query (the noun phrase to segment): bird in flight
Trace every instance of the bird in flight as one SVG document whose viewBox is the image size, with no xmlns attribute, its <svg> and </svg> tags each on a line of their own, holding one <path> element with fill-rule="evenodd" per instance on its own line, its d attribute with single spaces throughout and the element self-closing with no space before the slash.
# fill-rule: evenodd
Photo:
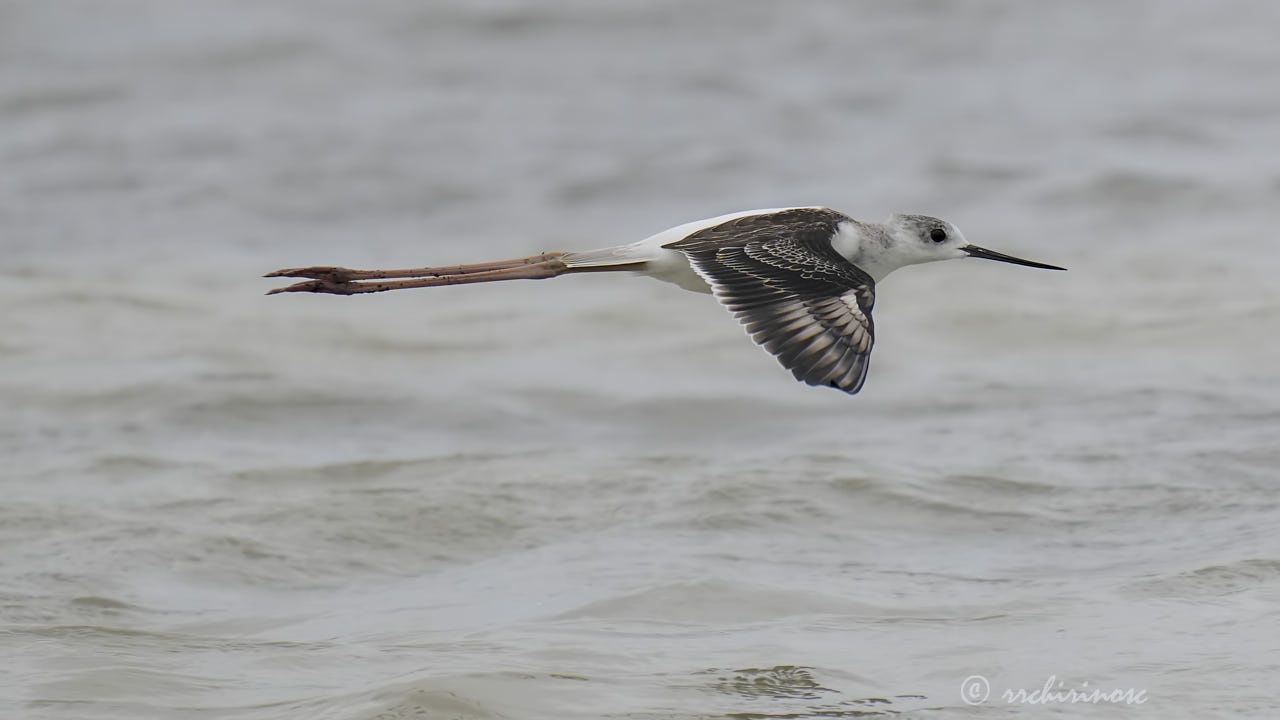
<svg viewBox="0 0 1280 720">
<path fill-rule="evenodd" d="M 968 243 L 955 225 L 935 217 L 898 213 L 883 223 L 862 222 L 824 207 L 796 207 L 740 212 L 679 225 L 632 244 L 579 252 L 552 252 L 505 261 L 395 270 L 359 270 L 326 266 L 280 269 L 265 276 L 309 279 L 267 293 L 304 292 L 346 295 L 413 288 L 520 279 L 544 279 L 572 273 L 623 271 L 646 275 L 692 291 L 713 294 L 745 327 L 751 338 L 778 359 L 798 380 L 813 386 L 829 386 L 853 395 L 863 388 L 874 338 L 872 315 L 876 284 L 894 270 L 909 265 L 956 258 L 975 257 L 1052 270 L 1066 269 L 1010 256 Z"/>
</svg>

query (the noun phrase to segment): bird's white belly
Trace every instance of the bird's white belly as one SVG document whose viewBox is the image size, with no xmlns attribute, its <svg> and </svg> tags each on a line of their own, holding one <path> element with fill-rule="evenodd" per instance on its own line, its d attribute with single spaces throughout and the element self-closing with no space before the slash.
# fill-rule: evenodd
<svg viewBox="0 0 1280 720">
<path fill-rule="evenodd" d="M 684 253 L 679 251 L 662 248 L 658 248 L 647 260 L 643 270 L 637 271 L 641 274 L 666 282 L 672 283 L 684 289 L 696 292 L 709 294 L 713 291 L 706 282 L 692 267 Z"/>
</svg>

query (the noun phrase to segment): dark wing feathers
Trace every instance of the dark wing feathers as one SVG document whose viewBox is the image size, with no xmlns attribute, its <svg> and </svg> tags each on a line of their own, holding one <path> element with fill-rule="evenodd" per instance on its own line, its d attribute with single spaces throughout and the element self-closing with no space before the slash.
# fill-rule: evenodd
<svg viewBox="0 0 1280 720">
<path fill-rule="evenodd" d="M 684 252 L 697 272 L 710 284 L 716 297 L 743 323 L 753 340 L 773 354 L 797 379 L 812 385 L 830 385 L 852 394 L 860 390 L 865 379 L 874 338 L 871 311 L 875 300 L 873 279 L 837 253 L 830 244 L 840 222 L 850 221 L 846 216 L 827 209 L 793 209 L 738 218 L 692 234 L 665 247 Z"/>
</svg>

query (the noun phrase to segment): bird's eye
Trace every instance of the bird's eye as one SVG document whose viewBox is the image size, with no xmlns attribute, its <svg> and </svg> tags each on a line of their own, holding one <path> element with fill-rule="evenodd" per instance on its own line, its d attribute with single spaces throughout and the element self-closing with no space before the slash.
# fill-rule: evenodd
<svg viewBox="0 0 1280 720">
<path fill-rule="evenodd" d="M 936 228 L 931 230 L 929 236 L 934 242 L 941 243 L 947 239 L 947 232 L 941 228 Z"/>
</svg>

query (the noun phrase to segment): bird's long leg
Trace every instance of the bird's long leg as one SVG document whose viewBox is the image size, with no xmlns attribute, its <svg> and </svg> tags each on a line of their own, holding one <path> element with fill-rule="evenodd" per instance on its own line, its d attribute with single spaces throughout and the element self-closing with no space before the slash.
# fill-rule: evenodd
<svg viewBox="0 0 1280 720">
<path fill-rule="evenodd" d="M 409 270 L 379 271 L 364 271 L 323 267 L 278 271 L 266 277 L 309 277 L 313 279 L 269 291 L 268 295 L 287 292 L 307 292 L 346 295 L 389 291 L 390 290 L 520 279 L 543 279 L 557 276 L 570 270 L 557 253 L 516 260 L 449 267 L 422 268 Z M 358 278 L 372 278 L 377 281 L 359 282 Z"/>
<path fill-rule="evenodd" d="M 555 252 L 508 260 L 461 265 L 427 267 L 391 270 L 358 270 L 341 267 L 317 266 L 302 268 L 287 268 L 268 273 L 263 277 L 288 277 L 309 278 L 336 283 L 342 283 L 357 280 L 401 278 L 438 277 L 475 274 L 543 263 L 561 258 L 565 253 Z"/>
</svg>

